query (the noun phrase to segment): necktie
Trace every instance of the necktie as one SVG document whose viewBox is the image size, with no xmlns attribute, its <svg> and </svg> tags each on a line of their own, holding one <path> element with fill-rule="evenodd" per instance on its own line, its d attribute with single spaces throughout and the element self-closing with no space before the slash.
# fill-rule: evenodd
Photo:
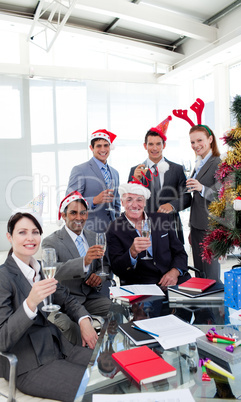
<svg viewBox="0 0 241 402">
<path fill-rule="evenodd" d="M 149 212 L 156 212 L 160 205 L 159 204 L 160 191 L 161 189 L 159 173 L 157 177 L 153 175 L 151 175 L 150 170 L 156 175 L 157 174 L 156 165 L 155 163 L 151 168 L 151 169 L 147 171 L 146 176 L 150 180 L 148 187 L 151 192 L 151 197 L 147 200 L 146 207 L 146 211 Z"/>
<path fill-rule="evenodd" d="M 76 246 L 79 252 L 79 255 L 82 257 L 84 257 L 86 254 L 85 248 L 84 247 L 83 240 L 81 236 L 78 236 L 76 239 L 75 244 L 76 242 Z"/>
<path fill-rule="evenodd" d="M 157 175 L 156 178 L 154 175 L 153 178 L 155 192 L 158 196 L 159 194 L 159 192 L 161 188 L 160 183 L 160 178 L 158 173 L 158 176 L 157 173 L 157 164 L 155 164 L 151 167 L 155 170 L 152 172 L 156 175 Z"/>
<path fill-rule="evenodd" d="M 104 176 L 104 180 L 107 188 L 110 188 L 110 184 L 111 178 L 110 173 L 107 167 L 108 166 L 105 166 L 101 168 L 103 170 Z"/>
</svg>

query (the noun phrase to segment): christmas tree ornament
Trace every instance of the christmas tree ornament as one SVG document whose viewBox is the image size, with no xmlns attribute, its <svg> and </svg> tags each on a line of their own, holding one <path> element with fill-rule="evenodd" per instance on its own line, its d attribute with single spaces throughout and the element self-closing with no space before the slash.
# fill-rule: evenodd
<svg viewBox="0 0 241 402">
<path fill-rule="evenodd" d="M 217 170 L 215 176 L 221 186 L 218 196 L 209 206 L 210 216 L 209 221 L 209 225 L 207 233 L 202 244 L 202 258 L 208 262 L 215 258 L 225 257 L 229 254 L 233 252 L 235 247 L 240 247 L 241 243 L 241 96 L 236 95 L 233 100 L 231 107 L 231 111 L 235 118 L 237 123 L 236 128 L 232 128 L 224 134 L 223 138 L 224 142 L 229 148 L 225 156 Z"/>
</svg>

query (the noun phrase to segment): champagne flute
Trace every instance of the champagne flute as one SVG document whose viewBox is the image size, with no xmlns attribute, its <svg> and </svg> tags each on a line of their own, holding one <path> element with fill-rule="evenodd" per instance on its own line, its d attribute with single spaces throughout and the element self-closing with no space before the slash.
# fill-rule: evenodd
<svg viewBox="0 0 241 402">
<path fill-rule="evenodd" d="M 114 179 L 110 179 L 108 186 L 109 191 L 110 189 L 114 190 L 115 186 L 115 181 Z M 110 201 L 108 204 L 108 207 L 104 210 L 110 211 L 114 211 L 114 207 L 113 209 L 112 204 Z"/>
<path fill-rule="evenodd" d="M 145 237 L 150 238 L 151 232 L 151 223 L 150 219 L 144 219 L 146 220 L 142 220 L 142 236 Z M 141 258 L 142 259 L 146 260 L 150 260 L 153 258 L 148 256 L 147 249 L 146 252 L 146 256 Z"/>
<path fill-rule="evenodd" d="M 183 160 L 182 163 L 183 169 L 187 180 L 188 179 L 190 178 L 191 170 L 191 161 L 189 160 Z M 191 189 L 186 187 L 184 192 L 186 193 L 191 191 Z"/>
<path fill-rule="evenodd" d="M 53 278 L 55 274 L 57 261 L 55 249 L 51 248 L 47 248 L 42 250 L 42 269 L 45 276 L 45 278 Z M 49 295 L 49 304 L 42 306 L 42 310 L 46 312 L 51 312 L 60 310 L 61 306 L 52 303 L 52 295 L 53 294 Z"/>
<path fill-rule="evenodd" d="M 106 237 L 105 233 L 96 233 L 96 245 L 100 245 L 102 247 L 104 252 L 105 252 L 106 248 Z M 102 271 L 98 272 L 98 275 L 102 276 L 106 276 L 110 273 L 105 272 L 103 262 L 103 255 L 101 258 L 101 270 Z"/>
</svg>

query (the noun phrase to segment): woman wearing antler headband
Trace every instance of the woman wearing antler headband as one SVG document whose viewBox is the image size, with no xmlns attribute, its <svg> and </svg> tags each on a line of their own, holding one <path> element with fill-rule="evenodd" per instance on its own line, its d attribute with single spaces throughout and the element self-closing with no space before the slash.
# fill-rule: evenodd
<svg viewBox="0 0 241 402">
<path fill-rule="evenodd" d="M 192 192 L 192 197 L 190 217 L 190 241 L 192 246 L 192 250 L 194 265 L 197 268 L 208 278 L 214 279 L 220 282 L 220 265 L 218 260 L 212 260 L 211 264 L 202 261 L 201 254 L 202 250 L 201 246 L 208 227 L 208 214 L 209 216 L 208 206 L 217 193 L 217 183 L 214 176 L 220 161 L 220 155 L 214 133 L 208 126 L 201 124 L 201 117 L 204 106 L 204 102 L 198 97 L 193 105 L 189 108 L 197 114 L 197 125 L 194 124 L 187 114 L 187 110 L 174 110 L 173 113 L 176 117 L 184 119 L 192 126 L 189 132 L 191 145 L 197 157 L 196 164 L 191 176 L 186 183 L 188 191 Z"/>
</svg>

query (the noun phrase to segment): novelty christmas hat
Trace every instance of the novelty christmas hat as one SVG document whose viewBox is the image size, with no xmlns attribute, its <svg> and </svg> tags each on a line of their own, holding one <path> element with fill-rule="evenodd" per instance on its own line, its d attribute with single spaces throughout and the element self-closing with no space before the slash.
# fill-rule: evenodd
<svg viewBox="0 0 241 402">
<path fill-rule="evenodd" d="M 89 205 L 86 199 L 77 191 L 72 191 L 74 192 L 69 193 L 61 202 L 59 207 L 58 218 L 60 221 L 62 212 L 64 212 L 65 209 L 70 203 L 79 199 L 83 200 L 83 201 L 85 205 L 87 210 L 89 209 Z"/>
<path fill-rule="evenodd" d="M 22 207 L 17 208 L 12 212 L 12 216 L 19 212 L 22 213 L 27 213 L 32 215 L 39 223 L 42 228 L 43 224 L 42 215 L 43 209 L 44 199 L 46 195 L 43 191 L 41 194 L 40 194 L 24 206 Z"/>
<path fill-rule="evenodd" d="M 155 127 L 151 128 L 149 131 L 155 132 L 158 133 L 163 140 L 164 141 L 168 140 L 167 139 L 166 134 L 168 128 L 169 122 L 170 121 L 172 120 L 172 116 L 168 116 L 167 118 L 160 123 Z"/>
</svg>

